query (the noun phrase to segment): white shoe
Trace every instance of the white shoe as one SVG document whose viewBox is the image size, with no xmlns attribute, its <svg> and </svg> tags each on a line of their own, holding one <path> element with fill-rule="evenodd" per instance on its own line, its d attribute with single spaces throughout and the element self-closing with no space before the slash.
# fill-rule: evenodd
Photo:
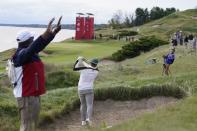
<svg viewBox="0 0 197 131">
<path fill-rule="evenodd" d="M 93 125 L 91 120 L 90 119 L 86 119 L 86 122 L 88 126 L 92 126 Z"/>
<path fill-rule="evenodd" d="M 87 124 L 86 121 L 82 121 L 81 125 L 84 126 Z"/>
</svg>

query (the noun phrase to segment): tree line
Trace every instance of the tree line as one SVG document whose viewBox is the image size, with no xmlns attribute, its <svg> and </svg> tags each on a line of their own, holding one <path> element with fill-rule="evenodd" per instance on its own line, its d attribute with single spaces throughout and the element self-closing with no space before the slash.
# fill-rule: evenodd
<svg viewBox="0 0 197 131">
<path fill-rule="evenodd" d="M 163 17 L 173 13 L 179 10 L 175 9 L 177 8 L 171 7 L 173 8 L 168 8 L 164 9 L 159 7 L 153 7 L 149 12 L 148 8 L 138 8 L 136 9 L 134 14 L 122 14 L 124 13 L 120 10 L 119 10 L 115 13 L 114 13 L 112 18 L 108 21 L 109 26 L 113 28 L 113 29 L 129 27 L 137 26 L 142 25 L 146 23 L 154 20 L 159 19 Z"/>
</svg>

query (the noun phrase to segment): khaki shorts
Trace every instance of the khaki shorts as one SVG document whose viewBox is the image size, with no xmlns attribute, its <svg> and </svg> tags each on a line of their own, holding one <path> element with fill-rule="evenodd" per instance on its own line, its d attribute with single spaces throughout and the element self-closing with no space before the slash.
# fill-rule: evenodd
<svg viewBox="0 0 197 131">
<path fill-rule="evenodd" d="M 21 125 L 20 126 L 20 131 L 35 131 L 36 129 L 36 127 L 38 123 L 39 114 L 40 110 L 40 97 L 38 96 L 32 96 L 28 97 L 23 97 L 17 98 L 17 100 L 20 116 Z"/>
</svg>

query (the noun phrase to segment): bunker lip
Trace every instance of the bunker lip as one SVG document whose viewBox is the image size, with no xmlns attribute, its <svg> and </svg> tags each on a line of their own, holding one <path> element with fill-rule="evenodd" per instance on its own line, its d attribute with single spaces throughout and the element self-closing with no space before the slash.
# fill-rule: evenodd
<svg viewBox="0 0 197 131">
<path fill-rule="evenodd" d="M 93 119 L 94 124 L 93 127 L 104 127 L 102 128 L 112 127 L 126 121 L 137 118 L 138 117 L 147 112 L 153 112 L 157 110 L 158 108 L 162 108 L 167 106 L 171 106 L 177 103 L 178 99 L 171 97 L 167 97 L 157 96 L 159 97 L 154 97 L 147 99 L 136 100 L 126 101 L 116 101 L 108 99 L 109 100 L 101 101 L 95 101 L 94 104 L 94 116 L 93 114 L 94 120 Z M 45 124 L 40 127 L 40 131 L 42 130 L 53 131 L 65 131 L 63 130 L 72 131 L 79 131 L 82 129 L 80 121 L 80 115 L 79 108 L 65 115 L 64 115 L 59 118 L 56 118 L 54 123 L 49 124 Z"/>
</svg>

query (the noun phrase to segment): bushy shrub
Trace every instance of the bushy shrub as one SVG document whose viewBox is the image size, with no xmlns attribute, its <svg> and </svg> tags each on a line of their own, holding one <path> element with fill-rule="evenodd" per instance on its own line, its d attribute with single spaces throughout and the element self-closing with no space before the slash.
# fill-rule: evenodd
<svg viewBox="0 0 197 131">
<path fill-rule="evenodd" d="M 132 58 L 137 56 L 140 55 L 140 52 L 145 52 L 150 51 L 150 50 L 155 48 L 156 47 L 167 44 L 169 43 L 166 41 L 161 40 L 153 36 L 149 36 L 151 37 L 143 37 L 141 38 L 137 41 L 135 41 L 123 46 L 122 49 L 112 54 L 112 60 L 116 61 L 120 61 L 124 60 L 128 58 Z"/>
<path fill-rule="evenodd" d="M 124 60 L 124 56 L 123 55 L 122 50 L 118 50 L 118 51 L 111 55 L 113 56 L 108 58 L 113 60 L 117 61 L 121 61 Z"/>
</svg>

